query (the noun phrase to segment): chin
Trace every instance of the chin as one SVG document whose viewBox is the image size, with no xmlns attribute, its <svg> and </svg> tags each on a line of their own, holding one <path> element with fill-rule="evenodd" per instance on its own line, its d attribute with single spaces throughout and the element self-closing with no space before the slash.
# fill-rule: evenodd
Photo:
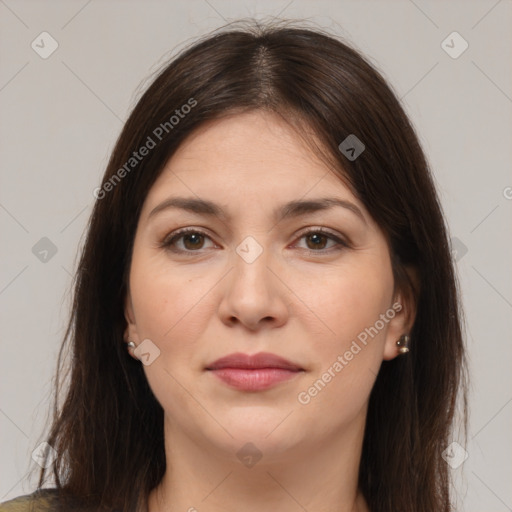
<svg viewBox="0 0 512 512">
<path fill-rule="evenodd" d="M 277 455 L 286 451 L 294 446 L 304 442 L 304 430 L 295 425 L 296 419 L 292 418 L 293 414 L 286 418 L 290 411 L 283 412 L 283 409 L 270 410 L 260 407 L 248 408 L 243 411 L 234 412 L 223 418 L 219 417 L 219 421 L 225 426 L 231 435 L 222 435 L 222 439 L 210 439 L 214 443 L 218 442 L 229 453 L 236 453 L 248 443 L 252 443 L 262 453 Z"/>
</svg>

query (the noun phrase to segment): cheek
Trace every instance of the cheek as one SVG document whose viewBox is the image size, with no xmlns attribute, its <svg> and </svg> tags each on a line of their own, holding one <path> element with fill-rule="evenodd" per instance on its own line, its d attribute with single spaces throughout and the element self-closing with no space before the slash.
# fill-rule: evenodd
<svg viewBox="0 0 512 512">
<path fill-rule="evenodd" d="M 137 327 L 137 333 L 140 340 L 149 339 L 159 348 L 160 354 L 153 364 L 143 367 L 151 389 L 166 412 L 174 417 L 181 414 L 185 417 L 191 417 L 198 412 L 182 384 L 190 381 L 191 369 L 198 367 L 197 354 L 202 352 L 198 341 L 202 338 L 209 316 L 206 291 L 216 283 L 213 279 L 211 283 L 204 277 L 204 272 L 192 275 L 170 269 L 160 260 L 138 257 L 133 258 L 130 280 L 130 288 Z M 200 392 L 194 392 L 195 396 L 201 397 Z"/>
<path fill-rule="evenodd" d="M 366 380 L 371 379 L 373 374 L 378 372 L 382 359 L 385 337 L 390 316 L 383 322 L 380 318 L 391 307 L 393 288 L 393 277 L 389 260 L 381 256 L 377 258 L 359 258 L 358 262 L 342 268 L 334 268 L 313 286 L 314 280 L 309 279 L 309 287 L 304 283 L 298 296 L 305 297 L 304 301 L 308 308 L 304 308 L 304 314 L 311 319 L 310 324 L 319 327 L 309 329 L 312 351 L 318 356 L 313 370 L 317 377 L 331 367 L 338 360 L 338 356 L 345 356 L 346 365 L 343 369 L 344 378 L 336 377 L 334 387 L 354 386 L 356 381 L 367 390 Z"/>
<path fill-rule="evenodd" d="M 155 258 L 142 254 L 138 257 L 134 254 L 130 279 L 130 287 L 135 314 L 139 339 L 149 338 L 162 350 L 168 353 L 184 352 L 188 349 L 193 350 L 192 342 L 198 338 L 208 317 L 206 312 L 207 302 L 205 295 L 214 285 L 216 281 L 207 279 L 204 272 L 198 272 L 193 275 L 175 269 L 171 271 L 161 258 Z"/>
<path fill-rule="evenodd" d="M 331 419 L 335 423 L 341 418 L 353 418 L 367 401 L 382 361 L 387 323 L 380 320 L 392 304 L 393 278 L 390 263 L 383 253 L 379 258 L 359 259 L 357 264 L 347 265 L 346 269 L 335 269 L 309 297 L 315 313 L 321 319 L 322 333 L 312 338 L 313 353 L 316 354 L 316 363 L 312 370 L 311 378 L 306 384 L 297 397 L 298 402 L 305 407 L 304 413 L 314 417 L 327 411 L 339 411 Z M 325 426 L 327 430 L 332 421 L 328 421 Z"/>
</svg>

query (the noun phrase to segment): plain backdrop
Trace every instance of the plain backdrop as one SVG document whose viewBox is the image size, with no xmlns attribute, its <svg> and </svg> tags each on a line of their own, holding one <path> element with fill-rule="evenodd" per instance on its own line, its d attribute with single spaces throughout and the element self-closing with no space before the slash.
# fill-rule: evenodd
<svg viewBox="0 0 512 512">
<path fill-rule="evenodd" d="M 34 490 L 25 476 L 34 463 L 30 454 L 40 443 L 49 404 L 52 378 L 69 308 L 69 294 L 78 246 L 94 201 L 93 190 L 97 187 L 120 129 L 152 73 L 184 45 L 227 22 L 243 17 L 306 19 L 345 38 L 369 57 L 397 92 L 418 131 L 434 173 L 452 239 L 467 320 L 467 343 L 471 365 L 470 426 L 467 461 L 454 470 L 461 509 L 470 512 L 499 512 L 512 510 L 511 478 L 512 388 L 511 384 L 512 254 L 511 220 L 512 198 L 511 151 L 512 133 L 512 1 L 363 1 L 251 0 L 127 1 L 98 0 L 36 1 L 0 0 L 0 151 L 1 161 L 0 225 L 2 230 L 0 289 L 1 325 L 0 377 L 1 381 L 0 409 L 1 451 L 0 502 Z"/>
</svg>

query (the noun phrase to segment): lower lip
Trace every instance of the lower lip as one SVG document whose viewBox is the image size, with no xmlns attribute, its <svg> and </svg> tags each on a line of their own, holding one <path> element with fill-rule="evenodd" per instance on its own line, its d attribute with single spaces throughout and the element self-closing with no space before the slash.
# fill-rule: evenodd
<svg viewBox="0 0 512 512">
<path fill-rule="evenodd" d="M 209 370 L 228 385 L 237 389 L 248 391 L 258 391 L 268 389 L 281 382 L 292 379 L 303 371 L 294 371 L 278 368 L 247 369 L 231 368 L 224 368 L 216 370 Z"/>
</svg>

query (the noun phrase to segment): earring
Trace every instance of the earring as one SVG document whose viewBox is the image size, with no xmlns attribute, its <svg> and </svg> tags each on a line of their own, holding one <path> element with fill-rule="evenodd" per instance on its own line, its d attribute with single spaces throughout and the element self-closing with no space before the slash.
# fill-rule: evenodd
<svg viewBox="0 0 512 512">
<path fill-rule="evenodd" d="M 405 354 L 409 352 L 409 346 L 410 338 L 407 334 L 403 334 L 396 342 L 396 344 L 398 348 L 398 352 L 401 354 Z"/>
<path fill-rule="evenodd" d="M 136 347 L 135 343 L 133 341 L 129 341 L 127 344 L 127 348 L 130 349 L 135 349 Z"/>
</svg>

